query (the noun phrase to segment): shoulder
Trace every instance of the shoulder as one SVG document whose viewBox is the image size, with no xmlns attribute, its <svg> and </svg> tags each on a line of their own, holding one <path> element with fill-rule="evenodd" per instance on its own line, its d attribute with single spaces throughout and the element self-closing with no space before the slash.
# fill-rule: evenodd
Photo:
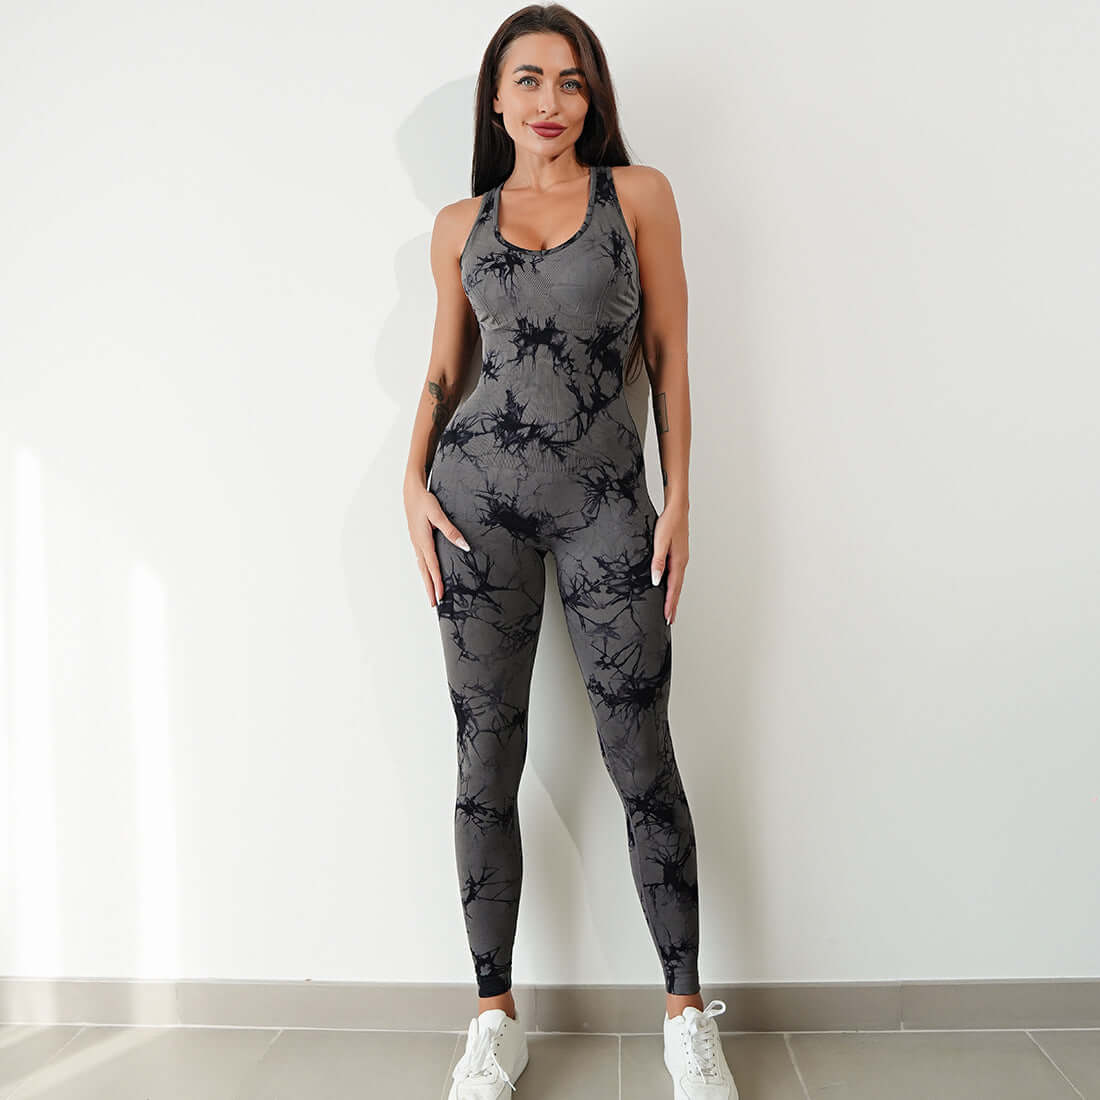
<svg viewBox="0 0 1100 1100">
<path fill-rule="evenodd" d="M 641 203 L 646 206 L 657 205 L 674 201 L 671 184 L 665 175 L 656 167 L 638 164 L 616 166 L 612 169 L 614 182 L 617 190 L 624 194 L 627 198 L 635 200 L 635 204 Z"/>
<path fill-rule="evenodd" d="M 615 189 L 625 214 L 630 222 L 636 239 L 640 231 L 651 225 L 678 222 L 678 217 L 675 200 L 671 185 L 666 176 L 659 169 L 647 165 L 635 164 L 616 166 L 612 169 Z"/>
<path fill-rule="evenodd" d="M 435 219 L 435 231 L 440 234 L 453 236 L 459 233 L 464 238 L 472 226 L 482 205 L 484 194 L 460 199 L 441 207 Z"/>
<path fill-rule="evenodd" d="M 457 261 L 478 215 L 484 198 L 483 194 L 476 196 L 463 198 L 443 206 L 436 215 L 432 234 L 432 250 L 451 256 Z"/>
</svg>

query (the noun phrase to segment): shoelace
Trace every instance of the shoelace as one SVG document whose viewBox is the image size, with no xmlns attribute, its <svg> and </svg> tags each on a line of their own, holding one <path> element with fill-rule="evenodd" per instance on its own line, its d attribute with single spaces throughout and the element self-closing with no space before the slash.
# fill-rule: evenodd
<svg viewBox="0 0 1100 1100">
<path fill-rule="evenodd" d="M 490 1029 L 480 1030 L 478 1020 L 475 1016 L 470 1023 L 466 1050 L 455 1067 L 452 1076 L 455 1081 L 482 1078 L 486 1081 L 492 1081 L 497 1074 L 516 1092 L 516 1087 L 496 1057 L 494 1047 L 495 1032 Z"/>
<path fill-rule="evenodd" d="M 692 1015 L 685 1023 L 684 1030 L 689 1061 L 703 1082 L 723 1080 L 718 1063 L 717 1049 L 721 1048 L 717 1025 L 712 1018 L 725 1012 L 727 1006 L 723 1001 L 716 999 L 709 1002 L 701 1015 Z"/>
</svg>

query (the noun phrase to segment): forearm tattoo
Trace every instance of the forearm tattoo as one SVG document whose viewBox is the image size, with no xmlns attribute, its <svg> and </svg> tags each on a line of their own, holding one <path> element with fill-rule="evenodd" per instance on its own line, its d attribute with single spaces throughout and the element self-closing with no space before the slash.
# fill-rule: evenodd
<svg viewBox="0 0 1100 1100">
<path fill-rule="evenodd" d="M 669 430 L 666 396 L 663 392 L 655 396 L 654 400 L 655 420 L 656 430 L 659 435 Z M 667 473 L 662 462 L 661 469 L 663 486 L 667 487 Z"/>
<path fill-rule="evenodd" d="M 656 424 L 656 429 L 658 433 L 667 432 L 669 428 L 667 412 L 666 395 L 662 392 L 656 396 L 654 403 Z"/>
<path fill-rule="evenodd" d="M 425 479 L 427 480 L 429 476 L 439 438 L 453 414 L 454 408 L 453 402 L 447 398 L 441 382 L 434 382 L 429 380 L 427 384 L 430 395 L 434 402 L 432 409 L 432 425 L 429 435 L 425 468 Z"/>
</svg>

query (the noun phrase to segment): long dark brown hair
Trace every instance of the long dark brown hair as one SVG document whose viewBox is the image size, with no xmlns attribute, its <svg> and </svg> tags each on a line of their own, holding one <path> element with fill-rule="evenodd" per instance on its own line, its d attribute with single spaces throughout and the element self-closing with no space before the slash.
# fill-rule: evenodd
<svg viewBox="0 0 1100 1100">
<path fill-rule="evenodd" d="M 475 128 L 471 178 L 471 196 L 480 195 L 506 180 L 514 168 L 515 144 L 505 129 L 501 116 L 492 107 L 503 58 L 512 41 L 519 36 L 539 32 L 558 33 L 569 40 L 585 78 L 590 98 L 582 132 L 575 144 L 576 159 L 585 166 L 631 164 L 620 129 L 614 90 L 602 44 L 587 23 L 561 4 L 532 4 L 508 16 L 493 35 L 484 53 L 477 80 L 475 99 Z M 636 327 L 624 364 L 624 381 L 630 383 L 636 378 L 644 362 L 640 322 Z"/>
</svg>

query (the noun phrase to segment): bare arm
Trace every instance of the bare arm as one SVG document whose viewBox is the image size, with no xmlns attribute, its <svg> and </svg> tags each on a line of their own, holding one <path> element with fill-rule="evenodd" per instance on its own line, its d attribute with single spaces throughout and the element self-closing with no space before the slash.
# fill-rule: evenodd
<svg viewBox="0 0 1100 1100">
<path fill-rule="evenodd" d="M 680 223 L 673 193 L 667 178 L 656 168 L 646 168 L 636 178 L 635 205 L 638 212 L 637 247 L 644 303 L 641 325 L 643 349 L 650 381 L 666 508 L 673 506 L 687 510 L 689 506 L 688 486 L 691 421 L 687 358 L 687 284 L 682 260 Z"/>
<path fill-rule="evenodd" d="M 435 218 L 430 249 L 430 261 L 437 289 L 437 308 L 428 368 L 415 416 L 403 490 L 410 537 L 430 602 L 434 607 L 443 594 L 443 585 L 434 536 L 435 529 L 464 550 L 470 550 L 460 531 L 445 513 L 435 495 L 426 488 L 439 438 L 452 416 L 465 387 L 466 375 L 478 332 L 477 321 L 462 286 L 458 260 L 461 243 L 467 237 L 474 215 L 467 200 L 444 207 Z"/>
<path fill-rule="evenodd" d="M 477 322 L 462 286 L 458 258 L 460 241 L 464 241 L 473 219 L 467 202 L 459 201 L 443 208 L 436 217 L 430 247 L 430 260 L 437 291 L 437 305 L 429 363 L 414 422 L 405 478 L 405 486 L 425 489 L 439 438 L 454 412 L 464 388 L 472 350 L 477 337 Z"/>
<path fill-rule="evenodd" d="M 664 508 L 656 523 L 653 540 L 652 572 L 654 585 L 667 575 L 664 614 L 670 624 L 675 618 L 688 559 L 689 461 L 691 422 L 687 361 L 687 287 L 681 252 L 681 228 L 673 194 L 668 179 L 654 167 L 638 166 L 631 179 L 631 205 L 637 210 L 636 239 L 643 304 L 641 322 L 642 344 L 651 390 L 664 490 Z"/>
</svg>

